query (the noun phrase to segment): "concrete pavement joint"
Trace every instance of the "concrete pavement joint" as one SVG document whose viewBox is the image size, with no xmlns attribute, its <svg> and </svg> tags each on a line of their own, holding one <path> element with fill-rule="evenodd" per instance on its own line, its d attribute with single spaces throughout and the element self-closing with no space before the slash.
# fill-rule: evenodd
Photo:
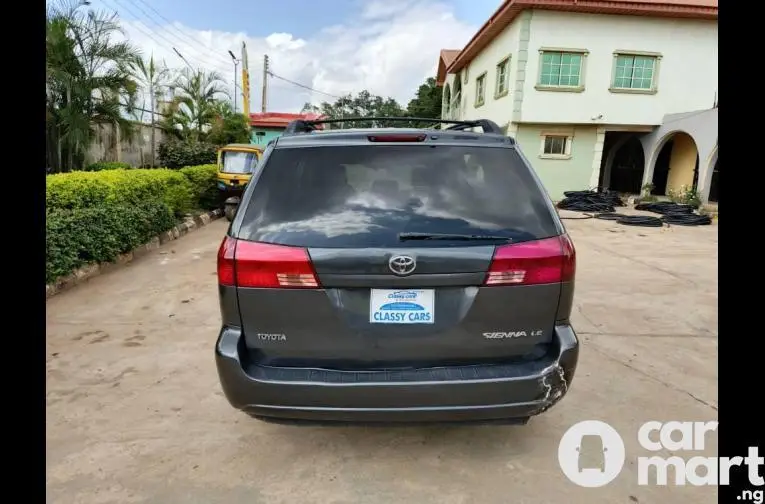
<svg viewBox="0 0 765 504">
<path fill-rule="evenodd" d="M 112 270 L 116 267 L 125 265 L 157 248 L 163 244 L 181 237 L 190 232 L 208 224 L 223 216 L 223 212 L 218 209 L 212 211 L 192 216 L 188 218 L 182 223 L 163 233 L 153 238 L 149 242 L 134 249 L 124 254 L 120 254 L 114 263 L 89 264 L 58 280 L 54 283 L 46 285 L 46 299 L 69 289 L 105 272 Z"/>
</svg>

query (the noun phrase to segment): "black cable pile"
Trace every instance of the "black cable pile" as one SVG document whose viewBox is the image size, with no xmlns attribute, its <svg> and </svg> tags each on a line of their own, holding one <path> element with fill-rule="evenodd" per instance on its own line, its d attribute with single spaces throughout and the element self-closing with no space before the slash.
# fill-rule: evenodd
<svg viewBox="0 0 765 504">
<path fill-rule="evenodd" d="M 568 191 L 564 192 L 565 198 L 557 204 L 558 208 L 566 210 L 581 212 L 586 212 L 613 213 L 616 206 L 625 206 L 618 194 L 608 191 L 597 192 L 590 190 L 585 191 Z"/>
<path fill-rule="evenodd" d="M 688 226 L 709 225 L 712 223 L 712 219 L 709 215 L 705 215 L 690 213 L 671 213 L 663 216 L 662 221 L 668 224 Z"/>
<path fill-rule="evenodd" d="M 605 220 L 610 220 L 617 221 L 623 217 L 626 217 L 626 215 L 612 212 L 608 212 L 604 213 L 596 214 L 594 217 L 598 219 Z"/>
<path fill-rule="evenodd" d="M 635 206 L 636 211 L 637 210 L 647 211 L 663 215 L 676 214 L 693 214 L 695 209 L 692 205 L 681 204 L 669 201 L 665 201 L 663 202 L 658 202 L 640 203 Z"/>
<path fill-rule="evenodd" d="M 666 224 L 687 226 L 710 225 L 712 221 L 711 217 L 707 215 L 702 215 L 695 212 L 696 208 L 690 205 L 667 201 L 665 202 L 641 203 L 635 206 L 635 210 L 640 210 L 647 211 L 659 214 L 663 216 L 661 219 Z"/>
<path fill-rule="evenodd" d="M 665 224 L 661 218 L 651 216 L 631 215 L 624 215 L 615 222 L 624 225 L 646 227 L 661 227 Z"/>
</svg>

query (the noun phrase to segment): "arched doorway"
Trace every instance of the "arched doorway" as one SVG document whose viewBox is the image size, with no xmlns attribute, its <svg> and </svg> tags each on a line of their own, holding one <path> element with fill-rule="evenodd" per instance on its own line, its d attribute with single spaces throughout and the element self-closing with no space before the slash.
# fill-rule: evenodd
<svg viewBox="0 0 765 504">
<path fill-rule="evenodd" d="M 637 135 L 631 135 L 621 146 L 616 149 L 611 166 L 609 185 L 609 189 L 622 193 L 639 194 L 641 189 L 645 159 L 643 147 Z"/>
<path fill-rule="evenodd" d="M 443 117 L 449 117 L 451 106 L 451 93 L 450 86 L 447 82 L 444 86 L 444 89 L 442 103 Z"/>
<path fill-rule="evenodd" d="M 461 74 L 457 74 L 455 78 L 454 84 L 454 90 L 452 96 L 452 103 L 450 107 L 451 113 L 452 118 L 456 119 L 460 119 L 461 115 L 462 85 L 462 78 Z"/>
<path fill-rule="evenodd" d="M 719 161 L 716 157 L 714 162 L 709 191 L 708 201 L 716 203 L 718 202 L 719 180 L 719 176 L 718 167 Z"/>
<path fill-rule="evenodd" d="M 656 195 L 666 195 L 672 192 L 677 192 L 684 188 L 698 189 L 699 159 L 698 150 L 695 142 L 691 136 L 684 132 L 675 132 L 666 138 L 656 157 L 654 166 L 652 182 L 653 188 L 652 193 Z"/>
</svg>

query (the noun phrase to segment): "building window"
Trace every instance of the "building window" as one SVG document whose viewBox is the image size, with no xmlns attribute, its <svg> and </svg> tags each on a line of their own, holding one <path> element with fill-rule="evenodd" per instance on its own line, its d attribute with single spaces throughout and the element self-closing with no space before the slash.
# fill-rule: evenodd
<svg viewBox="0 0 765 504">
<path fill-rule="evenodd" d="M 628 53 L 614 52 L 615 61 L 611 91 L 636 92 L 655 92 L 656 88 L 655 84 L 658 70 L 659 55 L 644 53 L 640 53 L 632 54 Z"/>
<path fill-rule="evenodd" d="M 496 66 L 495 98 L 501 97 L 507 94 L 509 89 L 509 72 L 510 60 L 509 57 L 503 60 Z"/>
<path fill-rule="evenodd" d="M 541 133 L 540 158 L 555 159 L 567 159 L 571 158 L 571 149 L 573 138 L 573 133 L 553 132 L 545 133 Z"/>
<path fill-rule="evenodd" d="M 542 65 L 540 79 L 541 86 L 562 87 L 579 87 L 581 82 L 582 65 L 583 55 L 579 53 L 565 52 L 549 52 L 545 51 L 542 55 Z"/>
<path fill-rule="evenodd" d="M 485 72 L 476 78 L 476 88 L 475 103 L 475 107 L 478 107 L 484 104 L 485 100 L 485 90 L 486 76 L 486 72 Z"/>
</svg>

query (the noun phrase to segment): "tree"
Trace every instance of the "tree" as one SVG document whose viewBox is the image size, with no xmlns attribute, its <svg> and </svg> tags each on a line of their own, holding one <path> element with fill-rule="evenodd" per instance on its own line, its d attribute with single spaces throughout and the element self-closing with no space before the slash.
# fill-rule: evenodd
<svg viewBox="0 0 765 504">
<path fill-rule="evenodd" d="M 139 85 L 149 96 L 150 121 L 152 126 L 151 133 L 151 165 L 155 166 L 156 139 L 155 122 L 157 102 L 162 98 L 170 80 L 170 71 L 164 64 L 160 65 L 157 64 L 152 54 L 149 60 L 145 62 L 143 58 L 138 58 L 133 65 L 133 75 Z M 146 108 L 145 97 L 140 105 L 142 109 Z M 142 110 L 140 118 L 144 115 Z"/>
<path fill-rule="evenodd" d="M 182 140 L 189 141 L 202 141 L 210 129 L 214 120 L 217 116 L 216 109 L 219 97 L 228 97 L 222 77 L 215 71 L 207 72 L 203 70 L 184 69 L 180 74 L 174 85 L 177 94 L 173 99 L 170 105 L 170 116 L 163 121 L 163 126 L 166 130 Z"/>
<path fill-rule="evenodd" d="M 216 116 L 212 124 L 207 140 L 211 143 L 217 145 L 224 145 L 232 143 L 249 143 L 250 139 L 249 123 L 243 114 L 233 112 L 230 101 L 218 101 L 214 107 Z"/>
<path fill-rule="evenodd" d="M 415 98 L 410 101 L 407 107 L 408 114 L 414 117 L 441 119 L 442 97 L 441 89 L 437 87 L 435 78 L 430 77 L 418 88 Z"/>
<path fill-rule="evenodd" d="M 49 6 L 46 15 L 46 127 L 47 159 L 50 171 L 68 171 L 83 163 L 86 151 L 93 139 L 96 128 L 103 124 L 112 124 L 128 138 L 132 131 L 132 124 L 123 116 L 122 111 L 125 106 L 129 109 L 138 88 L 129 71 L 131 65 L 139 55 L 138 51 L 127 42 L 114 42 L 113 35 L 122 32 L 115 15 L 91 10 L 83 12 L 84 3 L 59 3 Z"/>
<path fill-rule="evenodd" d="M 303 106 L 302 113 L 310 112 L 324 115 L 333 118 L 356 117 L 402 117 L 407 115 L 403 107 L 391 98 L 384 98 L 370 93 L 365 90 L 354 96 L 350 94 L 338 99 L 333 103 L 323 102 L 319 106 L 307 103 Z M 340 128 L 354 128 L 380 126 L 380 122 L 366 121 L 348 121 L 332 126 Z"/>
</svg>

